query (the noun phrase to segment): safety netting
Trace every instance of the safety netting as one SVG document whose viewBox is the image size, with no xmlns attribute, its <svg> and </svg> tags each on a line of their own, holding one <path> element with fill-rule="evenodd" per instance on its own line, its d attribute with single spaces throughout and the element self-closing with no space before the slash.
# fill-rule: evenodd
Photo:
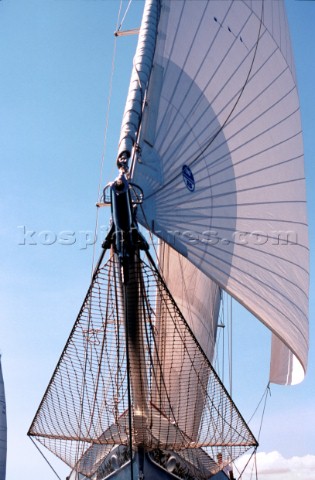
<svg viewBox="0 0 315 480">
<path fill-rule="evenodd" d="M 135 448 L 140 445 L 156 457 L 161 452 L 175 452 L 183 460 L 193 465 L 195 478 L 203 479 L 218 470 L 217 456 L 222 455 L 224 463 L 231 462 L 257 443 L 219 378 L 197 342 L 150 257 L 135 255 L 128 267 L 128 278 L 123 278 L 121 265 L 115 255 L 110 255 L 106 262 L 98 268 L 62 354 L 29 431 L 29 435 L 35 438 L 72 468 L 89 477 L 100 469 L 114 448 L 119 445 Z"/>
</svg>

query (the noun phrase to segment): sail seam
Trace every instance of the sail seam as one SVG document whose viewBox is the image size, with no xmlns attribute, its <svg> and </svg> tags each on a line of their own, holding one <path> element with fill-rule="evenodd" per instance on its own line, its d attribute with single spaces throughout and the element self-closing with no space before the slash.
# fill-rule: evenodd
<svg viewBox="0 0 315 480">
<path fill-rule="evenodd" d="M 218 136 L 219 134 L 224 128 L 235 110 L 238 103 L 241 98 L 245 88 L 249 80 L 255 60 L 259 42 L 261 31 L 262 21 L 261 17 L 258 33 L 258 37 L 255 46 L 253 58 L 246 78 L 244 83 L 241 89 L 238 97 L 233 107 L 220 128 L 218 130 L 213 136 L 207 144 L 191 162 L 190 161 L 189 167 L 193 166 L 199 159 L 203 157 L 203 155 L 208 149 Z M 151 197 L 164 188 L 174 181 L 175 177 L 174 178 L 165 183 L 163 187 L 161 187 L 146 197 L 147 199 Z M 262 4 L 262 17 L 263 15 L 263 2 Z"/>
</svg>

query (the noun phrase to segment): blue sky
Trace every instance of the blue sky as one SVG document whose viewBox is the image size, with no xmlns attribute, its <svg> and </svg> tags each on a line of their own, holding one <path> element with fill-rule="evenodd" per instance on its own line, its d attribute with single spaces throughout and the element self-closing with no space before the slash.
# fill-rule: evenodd
<svg viewBox="0 0 315 480">
<path fill-rule="evenodd" d="M 1 0 L 0 5 L 0 130 L 1 206 L 0 346 L 5 381 L 8 416 L 8 455 L 7 480 L 19 478 L 54 480 L 55 476 L 26 436 L 28 429 L 77 314 L 88 286 L 93 256 L 92 241 L 96 218 L 96 207 L 101 161 L 104 153 L 103 185 L 116 176 L 115 160 L 120 124 L 129 80 L 136 37 L 120 37 L 117 42 L 117 54 L 105 154 L 104 137 L 115 28 L 119 4 L 118 0 Z M 315 385 L 314 329 L 311 325 L 310 365 L 306 380 L 296 387 L 272 386 L 260 440 L 261 480 L 295 480 L 302 464 L 304 478 L 315 479 Z M 313 157 L 315 153 L 314 131 L 315 109 L 314 79 L 315 75 L 315 2 L 304 0 L 287 0 L 287 8 L 298 76 L 304 137 L 311 245 L 314 246 L 314 224 L 311 214 L 314 210 L 314 176 Z M 251 416 L 265 389 L 268 377 L 269 334 L 242 309 L 236 306 L 234 316 L 240 332 L 233 350 L 241 349 L 246 353 L 235 359 L 234 391 L 236 403 L 246 419 Z M 137 0 L 126 20 L 125 29 L 138 26 L 142 2 Z M 102 209 L 99 219 L 99 239 L 103 238 L 108 222 L 108 211 Z M 60 463 L 51 459 L 58 473 L 63 479 L 69 470 Z M 314 319 L 314 281 L 311 286 L 310 319 Z M 251 426 L 256 434 L 259 426 L 258 418 Z"/>
</svg>

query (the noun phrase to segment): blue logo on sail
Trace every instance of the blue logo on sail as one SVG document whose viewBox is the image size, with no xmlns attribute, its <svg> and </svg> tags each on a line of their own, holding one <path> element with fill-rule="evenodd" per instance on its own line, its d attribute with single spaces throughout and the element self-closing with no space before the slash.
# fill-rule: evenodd
<svg viewBox="0 0 315 480">
<path fill-rule="evenodd" d="M 193 192 L 195 189 L 195 182 L 194 177 L 192 173 L 190 168 L 186 165 L 183 165 L 182 170 L 183 179 L 186 186 L 189 191 Z"/>
</svg>

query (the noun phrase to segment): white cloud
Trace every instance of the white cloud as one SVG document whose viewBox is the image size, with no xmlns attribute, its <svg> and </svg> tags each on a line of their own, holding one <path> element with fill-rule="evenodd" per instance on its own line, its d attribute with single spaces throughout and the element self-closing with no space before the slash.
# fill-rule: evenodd
<svg viewBox="0 0 315 480">
<path fill-rule="evenodd" d="M 315 455 L 295 456 L 289 458 L 285 458 L 277 451 L 267 453 L 263 452 L 257 453 L 256 458 L 256 466 L 255 465 L 253 456 L 247 467 L 246 472 L 242 476 L 242 480 L 250 480 L 251 478 L 255 478 L 256 467 L 257 465 L 258 476 L 259 480 L 301 480 L 306 478 L 309 480 L 315 480 Z M 236 462 L 237 471 L 241 472 L 249 459 L 249 456 L 244 456 Z M 236 476 L 239 476 L 236 471 Z"/>
</svg>

